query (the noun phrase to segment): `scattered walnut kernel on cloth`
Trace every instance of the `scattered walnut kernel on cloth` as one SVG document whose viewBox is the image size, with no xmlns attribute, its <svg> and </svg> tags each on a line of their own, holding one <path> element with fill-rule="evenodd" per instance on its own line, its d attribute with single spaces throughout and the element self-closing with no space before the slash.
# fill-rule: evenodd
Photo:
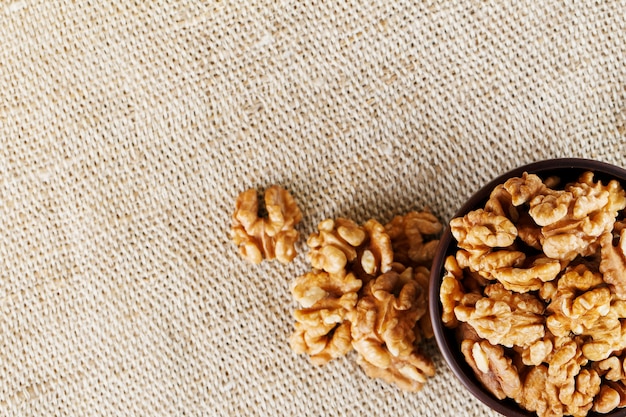
<svg viewBox="0 0 626 417">
<path fill-rule="evenodd" d="M 264 259 L 277 259 L 282 263 L 291 262 L 296 255 L 295 244 L 299 236 L 298 232 L 294 229 L 295 225 L 300 222 L 302 215 L 293 197 L 284 189 L 274 184 L 266 190 L 264 199 L 267 218 L 259 218 L 259 203 L 256 189 L 250 189 L 241 193 L 236 200 L 236 208 L 232 218 L 232 228 L 231 233 L 234 243 L 238 246 L 241 255 L 253 263 L 258 264 Z"/>
<path fill-rule="evenodd" d="M 451 220 L 450 228 L 459 249 L 445 260 L 445 273 L 440 289 L 443 323 L 450 328 L 456 328 L 463 355 L 484 387 L 499 399 L 512 398 L 523 408 L 541 417 L 570 415 L 583 417 L 590 411 L 605 413 L 626 405 L 626 209 L 626 194 L 619 182 L 614 180 L 605 184 L 595 180 L 592 172 L 585 172 L 574 182 L 557 189 L 558 178 L 552 177 L 542 180 L 539 176 L 525 173 L 495 187 L 484 207 Z"/>
<path fill-rule="evenodd" d="M 348 219 L 328 219 L 321 222 L 316 233 L 312 233 L 307 242 L 309 249 L 307 256 L 313 269 L 292 281 L 291 292 L 301 308 L 294 311 L 295 330 L 290 340 L 291 347 L 296 353 L 308 355 L 312 363 L 321 365 L 354 349 L 358 353 L 357 361 L 368 376 L 381 379 L 407 391 L 418 391 L 435 371 L 433 362 L 419 350 L 420 341 L 434 336 L 428 312 L 428 296 L 429 272 L 438 240 L 433 238 L 441 232 L 442 226 L 435 216 L 427 212 L 411 212 L 404 216 L 397 216 L 385 226 L 372 219 L 360 226 Z"/>
</svg>

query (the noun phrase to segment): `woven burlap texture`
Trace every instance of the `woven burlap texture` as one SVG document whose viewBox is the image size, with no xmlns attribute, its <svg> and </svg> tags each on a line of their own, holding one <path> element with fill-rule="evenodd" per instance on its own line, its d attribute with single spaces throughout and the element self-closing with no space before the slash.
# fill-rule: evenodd
<svg viewBox="0 0 626 417">
<path fill-rule="evenodd" d="M 626 166 L 626 1 L 588 2 L 565 6 L 560 2 L 395 1 L 349 2 L 252 1 L 164 2 L 85 2 L 5 1 L 0 7 L 0 413 L 10 415 L 56 415 L 377 416 L 496 416 L 465 390 L 444 363 L 433 341 L 426 347 L 436 361 L 437 374 L 419 394 L 408 394 L 365 376 L 351 354 L 319 369 L 290 351 L 287 340 L 293 328 L 290 280 L 307 270 L 304 239 L 323 218 L 343 216 L 362 222 L 372 217 L 384 222 L 396 214 L 428 206 L 444 223 L 473 191 L 500 173 L 524 163 L 551 157 L 579 156 Z M 289 266 L 270 261 L 254 267 L 238 257 L 228 235 L 236 195 L 250 186 L 262 190 L 278 183 L 291 191 L 303 211 L 298 257 Z"/>
</svg>

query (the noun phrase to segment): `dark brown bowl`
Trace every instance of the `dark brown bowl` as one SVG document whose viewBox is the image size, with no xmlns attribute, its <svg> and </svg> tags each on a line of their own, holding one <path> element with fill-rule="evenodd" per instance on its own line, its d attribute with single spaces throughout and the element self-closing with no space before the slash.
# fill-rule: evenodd
<svg viewBox="0 0 626 417">
<path fill-rule="evenodd" d="M 437 343 L 448 365 L 456 376 L 469 391 L 479 400 L 494 410 L 506 416 L 516 417 L 536 416 L 536 414 L 526 411 L 511 399 L 499 400 L 486 390 L 476 378 L 472 370 L 466 362 L 460 350 L 460 344 L 455 336 L 455 331 L 445 327 L 441 320 L 442 305 L 440 301 L 439 292 L 442 279 L 445 274 L 444 263 L 447 256 L 455 253 L 458 248 L 448 226 L 443 234 L 434 259 L 431 271 L 429 294 L 429 307 L 434 331 Z M 491 192 L 496 185 L 503 183 L 511 177 L 519 177 L 525 172 L 536 174 L 543 178 L 555 175 L 560 177 L 563 184 L 576 180 L 584 171 L 591 171 L 595 173 L 594 179 L 606 183 L 612 179 L 619 180 L 626 190 L 626 169 L 594 160 L 571 158 L 565 158 L 540 161 L 519 167 L 496 178 L 476 192 L 458 211 L 453 217 L 461 217 L 473 210 L 484 206 Z M 601 414 L 590 412 L 587 416 L 626 417 L 626 407 L 607 414 Z"/>
</svg>

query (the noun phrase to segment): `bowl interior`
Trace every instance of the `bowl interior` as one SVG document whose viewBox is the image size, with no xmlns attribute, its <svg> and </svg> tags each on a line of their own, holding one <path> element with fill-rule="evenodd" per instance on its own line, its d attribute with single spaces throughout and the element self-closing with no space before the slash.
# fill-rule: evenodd
<svg viewBox="0 0 626 417">
<path fill-rule="evenodd" d="M 445 273 L 444 264 L 446 257 L 457 252 L 456 242 L 447 226 L 443 234 L 432 266 L 429 293 L 430 312 L 437 343 L 449 367 L 466 388 L 478 399 L 493 409 L 504 415 L 513 417 L 532 416 L 537 415 L 521 408 L 512 399 L 498 400 L 487 391 L 475 377 L 473 371 L 466 362 L 460 350 L 460 344 L 456 337 L 454 329 L 449 329 L 443 325 L 441 319 L 442 306 L 439 300 L 439 290 L 442 279 Z M 473 195 L 458 211 L 453 217 L 460 217 L 473 210 L 484 206 L 491 192 L 496 185 L 503 183 L 509 178 L 521 176 L 525 172 L 537 174 L 543 179 L 555 175 L 561 178 L 560 186 L 575 181 L 584 171 L 593 171 L 595 181 L 600 180 L 605 184 L 613 178 L 619 181 L 626 190 L 626 170 L 619 167 L 593 160 L 568 158 L 536 162 L 515 169 L 496 178 Z M 591 411 L 587 416 L 626 417 L 626 407 L 607 414 L 598 414 Z"/>
</svg>

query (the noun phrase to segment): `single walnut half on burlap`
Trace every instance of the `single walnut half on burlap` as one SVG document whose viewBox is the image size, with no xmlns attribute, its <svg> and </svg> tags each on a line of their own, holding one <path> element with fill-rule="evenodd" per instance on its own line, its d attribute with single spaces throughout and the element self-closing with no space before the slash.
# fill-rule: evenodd
<svg viewBox="0 0 626 417">
<path fill-rule="evenodd" d="M 311 235 L 306 242 L 310 249 L 307 256 L 314 268 L 319 269 L 332 273 L 340 273 L 344 271 L 352 271 L 361 279 L 367 282 L 372 277 L 390 270 L 393 259 L 393 252 L 390 239 L 382 225 L 373 219 L 366 222 L 362 227 L 347 219 L 339 218 L 335 220 L 328 219 L 321 222 L 318 226 L 318 232 Z"/>
<path fill-rule="evenodd" d="M 381 275 L 365 287 L 351 320 L 353 324 L 352 330 L 355 349 L 365 355 L 373 363 L 383 365 L 389 353 L 395 356 L 407 354 L 412 350 L 416 336 L 413 330 L 418 319 L 425 314 L 427 307 L 425 303 L 425 291 L 413 277 L 413 271 L 409 268 L 401 274 L 391 271 Z"/>
<path fill-rule="evenodd" d="M 284 189 L 274 184 L 266 190 L 264 199 L 267 218 L 259 217 L 259 203 L 256 190 L 250 189 L 240 194 L 237 199 L 232 224 L 231 235 L 234 242 L 239 248 L 240 254 L 245 258 L 254 263 L 259 263 L 264 259 L 277 259 L 283 263 L 291 262 L 296 255 L 295 244 L 299 235 L 294 226 L 301 221 L 302 215 L 293 197 Z"/>
<path fill-rule="evenodd" d="M 430 268 L 439 242 L 437 238 L 443 227 L 437 218 L 427 209 L 421 212 L 412 211 L 402 216 L 395 216 L 390 222 L 385 225 L 385 230 L 390 238 L 393 252 L 393 259 L 397 272 L 401 272 L 406 268 L 412 268 L 415 280 L 421 285 L 427 296 L 430 277 Z M 425 315 L 419 319 L 418 324 L 424 338 L 428 339 L 434 336 L 430 315 L 427 308 Z M 427 297 L 424 302 L 428 304 Z"/>
<path fill-rule="evenodd" d="M 385 273 L 391 270 L 394 255 L 391 240 L 383 225 L 373 219 L 369 219 L 363 226 L 367 233 L 368 239 L 359 252 L 358 257 L 358 261 L 355 267 L 355 271 L 362 279 L 366 281 L 382 273 Z"/>
<path fill-rule="evenodd" d="M 307 256 L 313 268 L 319 269 L 331 273 L 339 273 L 345 270 L 348 264 L 356 259 L 357 255 L 357 249 L 365 240 L 367 236 L 364 229 L 348 219 L 339 218 L 335 220 L 327 219 L 319 223 L 318 228 L 318 232 L 311 234 L 306 243 L 310 249 Z"/>
<path fill-rule="evenodd" d="M 297 278 L 292 284 L 291 290 L 295 300 L 304 308 L 294 310 L 295 326 L 296 330 L 290 340 L 291 347 L 297 353 L 309 355 L 311 362 L 318 364 L 324 364 L 333 359 L 342 356 L 352 349 L 351 343 L 350 324 L 347 320 L 348 315 L 354 310 L 358 299 L 358 292 L 362 283 L 352 273 L 346 274 L 332 274 L 322 271 L 307 273 Z"/>
<path fill-rule="evenodd" d="M 353 346 L 360 355 L 360 362 L 370 376 L 380 377 L 389 382 L 395 382 L 405 390 L 414 391 L 420 390 L 427 377 L 434 375 L 434 366 L 431 360 L 421 354 L 415 345 L 421 338 L 417 323 L 427 310 L 425 291 L 414 278 L 412 269 L 408 268 L 400 274 L 394 271 L 388 272 L 369 282 L 352 315 L 352 328 Z"/>
</svg>

